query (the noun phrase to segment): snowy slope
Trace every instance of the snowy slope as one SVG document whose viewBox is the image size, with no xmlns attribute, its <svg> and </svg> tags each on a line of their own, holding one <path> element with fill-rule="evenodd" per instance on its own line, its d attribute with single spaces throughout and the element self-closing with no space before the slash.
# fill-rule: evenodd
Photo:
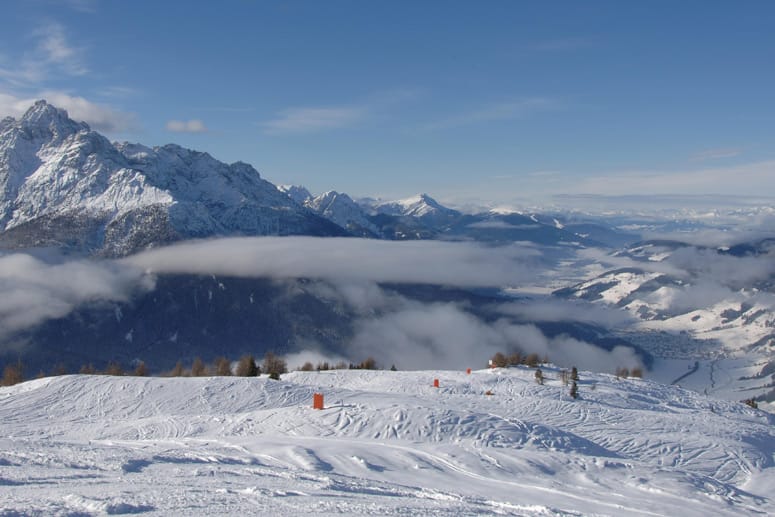
<svg viewBox="0 0 775 517">
<path fill-rule="evenodd" d="M 42 379 L 0 390 L 0 506 L 7 513 L 51 515 L 145 513 L 151 515 L 317 514 L 452 515 L 483 513 L 509 515 L 752 515 L 775 512 L 771 489 L 775 481 L 775 419 L 741 404 L 709 399 L 689 391 L 642 381 L 617 380 L 607 375 L 581 374 L 579 400 L 571 400 L 553 368 L 545 367 L 546 385 L 535 384 L 532 369 L 488 370 L 471 373 L 443 371 L 402 372 L 338 371 L 287 374 L 278 382 L 262 378 L 151 378 L 72 376 Z M 326 408 L 320 412 L 309 408 L 314 391 L 326 395 Z M 440 388 L 430 387 L 434 378 L 440 379 Z"/>
<path fill-rule="evenodd" d="M 672 382 L 681 376 L 681 384 L 730 400 L 741 400 L 751 397 L 763 400 L 775 401 L 775 269 L 772 260 L 774 256 L 766 239 L 760 242 L 724 248 L 694 246 L 678 241 L 648 241 L 636 244 L 612 255 L 611 262 L 628 263 L 628 267 L 613 269 L 555 292 L 560 297 L 585 300 L 629 313 L 636 322 L 624 331 L 627 340 L 640 346 L 656 357 L 666 360 L 650 374 L 663 382 Z M 695 369 L 688 380 L 672 369 L 676 364 L 687 367 Z"/>
</svg>

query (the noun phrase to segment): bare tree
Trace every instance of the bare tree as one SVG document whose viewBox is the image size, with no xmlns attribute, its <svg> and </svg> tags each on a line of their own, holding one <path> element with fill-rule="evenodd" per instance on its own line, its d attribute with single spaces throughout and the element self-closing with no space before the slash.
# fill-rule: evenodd
<svg viewBox="0 0 775 517">
<path fill-rule="evenodd" d="M 125 374 L 124 370 L 120 364 L 116 361 L 110 361 L 107 365 L 104 374 L 114 376 L 122 376 Z"/>
<path fill-rule="evenodd" d="M 502 368 L 507 367 L 509 363 L 507 358 L 502 352 L 496 352 L 491 359 L 492 366 Z"/>
<path fill-rule="evenodd" d="M 263 366 L 263 371 L 268 372 L 270 379 L 279 380 L 281 374 L 287 373 L 287 366 L 285 360 L 272 352 L 268 351 L 265 356 Z"/>
<path fill-rule="evenodd" d="M 145 362 L 141 361 L 137 364 L 137 365 L 134 371 L 134 375 L 137 376 L 141 376 L 143 377 L 148 375 L 148 371 Z"/>
<path fill-rule="evenodd" d="M 231 367 L 231 363 L 227 358 L 223 357 L 218 357 L 215 361 L 215 371 L 217 376 L 232 376 Z"/>
<path fill-rule="evenodd" d="M 196 356 L 192 364 L 191 371 L 191 375 L 196 377 L 205 376 L 207 373 L 206 366 L 202 359 Z"/>
<path fill-rule="evenodd" d="M 256 363 L 253 355 L 247 354 L 241 357 L 238 363 L 236 370 L 236 375 L 243 377 L 255 377 L 260 374 L 260 370 Z"/>
<path fill-rule="evenodd" d="M 6 365 L 3 372 L 3 377 L 1 382 L 0 380 L 0 385 L 5 386 L 11 386 L 20 383 L 24 381 L 23 372 L 23 365 L 19 359 L 15 364 L 10 364 Z"/>
</svg>

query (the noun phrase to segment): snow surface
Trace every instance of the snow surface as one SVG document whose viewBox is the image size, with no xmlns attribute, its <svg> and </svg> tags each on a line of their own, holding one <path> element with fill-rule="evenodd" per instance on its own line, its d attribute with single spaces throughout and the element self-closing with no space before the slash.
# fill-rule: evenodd
<svg viewBox="0 0 775 517">
<path fill-rule="evenodd" d="M 530 515 L 747 515 L 775 513 L 772 489 L 775 484 L 775 417 L 740 404 L 715 400 L 676 387 L 581 372 L 578 401 L 569 397 L 556 369 L 546 366 L 546 385 L 534 383 L 533 369 L 521 368 L 463 372 L 441 371 L 400 372 L 351 370 L 286 374 L 280 382 L 262 378 L 146 378 L 73 375 L 35 380 L 0 390 L 0 511 L 5 515 L 82 515 L 142 513 L 151 515 L 318 514 L 446 515 L 477 514 Z M 314 392 L 325 394 L 325 410 L 310 408 Z"/>
</svg>

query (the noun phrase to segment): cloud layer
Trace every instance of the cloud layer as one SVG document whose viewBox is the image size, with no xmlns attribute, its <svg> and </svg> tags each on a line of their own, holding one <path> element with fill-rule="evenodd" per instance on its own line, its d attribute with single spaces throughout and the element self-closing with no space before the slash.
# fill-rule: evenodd
<svg viewBox="0 0 775 517">
<path fill-rule="evenodd" d="M 54 264 L 50 264 L 26 254 L 14 254 L 0 257 L 0 338 L 52 318 L 63 317 L 80 305 L 92 301 L 127 301 L 136 290 L 147 290 L 153 288 L 153 279 L 143 274 L 141 270 L 105 261 L 72 261 Z"/>
<path fill-rule="evenodd" d="M 538 252 L 531 248 L 511 246 L 489 248 L 473 244 L 430 241 L 397 242 L 347 238 L 281 237 L 233 238 L 184 243 L 141 253 L 125 259 L 124 263 L 158 273 L 214 274 L 246 277 L 305 278 L 324 279 L 339 282 L 355 281 L 434 284 L 469 287 L 517 285 L 532 277 Z"/>
<path fill-rule="evenodd" d="M 342 353 L 357 362 L 373 355 L 384 368 L 392 364 L 409 369 L 478 367 L 495 353 L 516 350 L 548 356 L 560 365 L 613 371 L 616 367 L 640 365 L 634 350 L 623 347 L 610 352 L 566 336 L 546 338 L 537 327 L 523 322 L 536 321 L 575 320 L 608 324 L 622 323 L 623 318 L 591 307 L 562 302 L 520 306 L 509 304 L 494 308 L 501 315 L 494 321 L 486 321 L 471 313 L 463 302 L 417 302 L 379 284 L 433 284 L 462 287 L 511 287 L 535 279 L 539 254 L 534 248 L 514 246 L 488 247 L 466 242 L 395 242 L 345 238 L 265 237 L 261 238 L 233 238 L 187 242 L 112 261 L 82 260 L 48 263 L 21 253 L 0 257 L 0 327 L 6 335 L 49 319 L 65 316 L 81 304 L 97 300 L 128 301 L 137 291 L 152 289 L 155 274 L 225 275 L 234 277 L 303 278 L 318 280 L 310 286 L 322 300 L 344 304 L 354 316 L 352 341 L 342 344 Z M 296 345 L 311 352 L 317 348 L 314 343 L 301 341 Z M 316 356 L 304 355 L 293 359 L 298 360 Z"/>
</svg>

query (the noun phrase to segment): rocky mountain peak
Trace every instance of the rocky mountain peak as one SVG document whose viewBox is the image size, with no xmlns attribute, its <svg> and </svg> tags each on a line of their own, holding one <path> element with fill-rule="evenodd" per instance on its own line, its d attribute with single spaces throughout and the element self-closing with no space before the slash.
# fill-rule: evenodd
<svg viewBox="0 0 775 517">
<path fill-rule="evenodd" d="M 50 139 L 56 141 L 60 141 L 82 130 L 89 130 L 89 126 L 85 123 L 80 123 L 75 121 L 70 118 L 66 110 L 54 106 L 48 103 L 44 100 L 37 100 L 25 113 L 19 121 L 19 125 L 21 129 L 27 132 L 34 138 L 39 138 Z"/>
</svg>

